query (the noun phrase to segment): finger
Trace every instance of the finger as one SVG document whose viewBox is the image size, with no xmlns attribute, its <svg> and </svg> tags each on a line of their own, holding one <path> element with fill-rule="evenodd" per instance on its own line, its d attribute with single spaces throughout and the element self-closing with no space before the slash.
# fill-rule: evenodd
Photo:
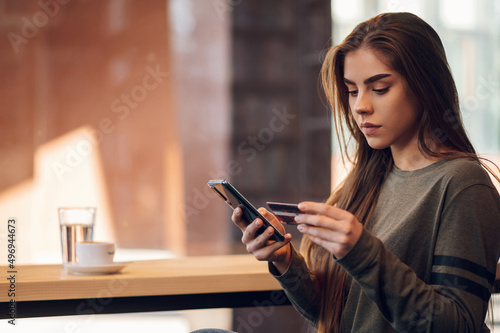
<svg viewBox="0 0 500 333">
<path fill-rule="evenodd" d="M 336 231 L 341 232 L 345 231 L 345 222 L 337 220 L 324 215 L 299 214 L 301 215 L 296 216 L 295 221 L 301 225 L 313 226 L 331 231 Z"/>
<path fill-rule="evenodd" d="M 266 209 L 262 207 L 261 206 L 258 210 L 260 214 L 262 214 L 268 221 L 272 223 L 275 218 L 275 216 Z M 273 224 L 274 226 L 274 223 Z"/>
<path fill-rule="evenodd" d="M 311 226 L 310 226 L 306 224 L 300 224 L 297 228 L 300 233 L 306 234 L 310 237 L 314 237 L 320 239 L 322 239 L 329 242 L 337 242 L 340 235 L 340 234 L 328 229 Z"/>
<path fill-rule="evenodd" d="M 284 234 L 285 233 L 285 229 L 281 223 L 278 220 L 275 215 L 270 212 L 266 209 L 262 207 L 257 210 L 274 226 L 274 227 L 282 233 Z"/>
<path fill-rule="evenodd" d="M 330 251 L 333 249 L 331 248 L 336 248 L 337 245 L 334 243 L 328 242 L 328 241 L 321 238 L 309 235 L 309 239 L 316 244 Z"/>
<path fill-rule="evenodd" d="M 343 223 L 335 223 L 336 228 L 325 228 L 313 226 L 306 224 L 299 224 L 297 228 L 299 232 L 325 241 L 330 243 L 341 244 L 349 244 L 353 243 L 352 238 L 354 234 L 354 230 L 350 228 Z M 358 237 L 356 237 L 357 242 Z"/>
<path fill-rule="evenodd" d="M 283 242 L 274 242 L 271 244 L 265 247 L 259 249 L 252 253 L 257 260 L 262 261 L 266 261 L 264 260 L 270 261 L 274 260 L 276 256 L 275 252 L 279 250 L 281 248 L 289 244 L 292 238 L 290 234 L 286 234 L 288 235 Z"/>
<path fill-rule="evenodd" d="M 245 231 L 248 225 L 248 222 L 243 219 L 243 212 L 241 207 L 238 207 L 234 209 L 234 210 L 231 218 L 234 224 L 235 224 L 243 231 Z"/>
<path fill-rule="evenodd" d="M 257 237 L 257 231 L 262 227 L 263 223 L 263 221 L 259 218 L 258 218 L 248 225 L 244 231 L 242 238 L 242 243 L 246 244 L 250 242 Z M 271 232 L 271 234 L 269 237 L 273 234 Z"/>
<path fill-rule="evenodd" d="M 307 213 L 318 214 L 324 215 L 339 220 L 347 219 L 350 215 L 350 213 L 346 211 L 336 207 L 323 203 L 312 202 L 308 201 L 305 201 L 298 204 L 299 209 Z"/>
<path fill-rule="evenodd" d="M 319 245 L 324 247 L 326 242 L 327 241 L 325 241 L 320 238 L 316 237 L 312 235 L 308 235 L 309 239 L 313 242 Z"/>
<path fill-rule="evenodd" d="M 311 236 L 309 236 L 309 239 L 316 244 L 324 248 L 328 251 L 333 255 L 335 259 L 340 259 L 344 257 L 350 250 L 353 247 L 346 247 L 345 245 L 326 241 L 326 240 L 317 237 Z"/>
<path fill-rule="evenodd" d="M 269 239 L 271 238 L 274 233 L 274 229 L 272 227 L 268 227 L 263 232 L 247 243 L 247 248 L 246 248 L 248 252 L 253 253 L 258 250 L 271 244 L 273 244 L 277 242 Z"/>
</svg>

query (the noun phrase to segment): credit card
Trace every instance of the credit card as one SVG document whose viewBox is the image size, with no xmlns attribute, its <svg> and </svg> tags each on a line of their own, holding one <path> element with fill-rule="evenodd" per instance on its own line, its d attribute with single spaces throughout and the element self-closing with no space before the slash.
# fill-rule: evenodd
<svg viewBox="0 0 500 333">
<path fill-rule="evenodd" d="M 265 203 L 268 205 L 272 212 L 282 224 L 286 224 L 297 225 L 297 223 L 294 218 L 300 214 L 304 214 L 304 212 L 300 211 L 297 204 L 284 203 L 272 202 Z"/>
</svg>

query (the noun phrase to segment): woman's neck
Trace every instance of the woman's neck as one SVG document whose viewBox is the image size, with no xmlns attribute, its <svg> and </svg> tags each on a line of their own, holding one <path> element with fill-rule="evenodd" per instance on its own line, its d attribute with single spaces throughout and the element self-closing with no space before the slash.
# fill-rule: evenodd
<svg viewBox="0 0 500 333">
<path fill-rule="evenodd" d="M 412 171 L 424 168 L 444 158 L 440 156 L 430 156 L 424 153 L 419 149 L 417 139 L 411 144 L 406 146 L 401 149 L 391 146 L 391 152 L 393 157 L 394 165 L 399 169 L 405 171 Z"/>
</svg>

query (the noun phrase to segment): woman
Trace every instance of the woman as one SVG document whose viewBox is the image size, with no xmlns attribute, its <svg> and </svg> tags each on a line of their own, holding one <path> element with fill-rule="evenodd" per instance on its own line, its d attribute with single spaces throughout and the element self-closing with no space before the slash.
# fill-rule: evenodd
<svg viewBox="0 0 500 333">
<path fill-rule="evenodd" d="M 439 35 L 426 23 L 411 13 L 388 13 L 379 15 L 358 25 L 342 43 L 328 51 L 322 70 L 323 86 L 333 109 L 338 136 L 343 139 L 340 122 L 344 123 L 356 145 L 352 169 L 346 178 L 325 203 L 303 202 L 298 205 L 305 214 L 297 216 L 298 230 L 304 235 L 300 255 L 290 243 L 291 235 L 287 234 L 284 242 L 270 242 L 272 227 L 258 237 L 255 232 L 263 223 L 258 219 L 249 224 L 241 219 L 241 209 L 235 209 L 232 219 L 243 231 L 242 241 L 258 260 L 268 260 L 270 271 L 281 284 L 294 306 L 322 332 L 489 332 L 484 322 L 500 252 L 500 198 L 485 169 L 490 170 L 477 155 L 466 134 L 460 116 L 457 92 Z M 261 208 L 265 217 L 284 231 L 272 214 Z"/>
</svg>

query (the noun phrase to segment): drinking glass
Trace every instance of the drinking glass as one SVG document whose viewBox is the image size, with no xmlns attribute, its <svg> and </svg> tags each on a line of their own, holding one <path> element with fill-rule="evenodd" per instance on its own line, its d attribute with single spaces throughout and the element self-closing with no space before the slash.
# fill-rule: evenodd
<svg viewBox="0 0 500 333">
<path fill-rule="evenodd" d="M 58 208 L 60 227 L 63 265 L 68 264 L 74 264 L 77 262 L 75 245 L 76 242 L 93 241 L 94 226 L 96 211 L 96 207 L 63 207 Z"/>
</svg>

